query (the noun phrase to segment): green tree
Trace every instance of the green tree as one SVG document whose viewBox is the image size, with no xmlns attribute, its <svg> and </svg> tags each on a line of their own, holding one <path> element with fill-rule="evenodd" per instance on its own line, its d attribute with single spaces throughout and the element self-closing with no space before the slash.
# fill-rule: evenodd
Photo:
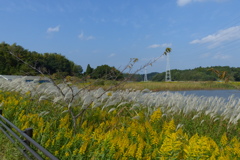
<svg viewBox="0 0 240 160">
<path fill-rule="evenodd" d="M 86 70 L 84 74 L 87 75 L 91 75 L 92 74 L 94 69 L 89 65 L 91 64 L 88 64 Z"/>
<path fill-rule="evenodd" d="M 153 75 L 152 81 L 164 81 L 165 79 L 165 71 L 164 73 L 160 73 L 155 75 L 154 77 Z"/>
<path fill-rule="evenodd" d="M 40 74 L 36 71 L 39 70 L 46 73 L 46 72 L 52 75 L 52 74 L 57 73 L 59 74 L 64 73 L 64 75 L 71 75 L 80 76 L 82 72 L 82 67 L 79 65 L 77 65 L 63 56 L 59 54 L 55 53 L 48 53 L 42 54 L 35 52 L 36 51 L 31 52 L 25 49 L 21 46 L 15 43 L 11 45 L 8 44 L 4 42 L 0 43 L 0 74 L 15 75 L 35 75 Z"/>
<path fill-rule="evenodd" d="M 98 66 L 94 71 L 92 75 L 92 78 L 95 79 L 99 79 L 114 80 L 119 80 L 123 78 L 123 74 L 118 70 L 114 67 L 111 67 L 107 65 L 101 65 L 103 66 Z"/>
<path fill-rule="evenodd" d="M 77 65 L 73 63 L 70 65 L 72 65 L 71 69 L 72 67 L 72 75 L 75 76 L 80 77 L 82 74 L 83 70 L 81 66 L 79 65 Z"/>
</svg>

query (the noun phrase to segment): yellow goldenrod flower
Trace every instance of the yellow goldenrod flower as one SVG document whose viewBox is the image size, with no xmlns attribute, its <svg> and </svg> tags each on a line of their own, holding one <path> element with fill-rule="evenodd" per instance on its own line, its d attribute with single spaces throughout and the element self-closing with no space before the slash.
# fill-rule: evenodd
<svg viewBox="0 0 240 160">
<path fill-rule="evenodd" d="M 163 131 L 164 131 L 166 135 L 171 134 L 174 130 L 175 132 L 176 127 L 173 118 L 172 120 L 168 122 L 164 122 L 163 127 Z"/>
<path fill-rule="evenodd" d="M 86 148 L 87 150 L 88 142 L 89 141 L 87 141 L 83 143 L 79 150 L 79 154 L 83 155 L 84 153 L 85 155 Z"/>
<path fill-rule="evenodd" d="M 66 145 L 66 149 L 68 149 L 72 146 L 73 142 L 74 141 L 69 141 Z"/>
<path fill-rule="evenodd" d="M 81 127 L 84 129 L 87 125 L 88 121 L 86 120 L 82 123 Z"/>
<path fill-rule="evenodd" d="M 58 133 L 55 139 L 56 139 L 56 141 L 60 140 L 61 138 L 61 136 L 62 132 L 58 132 Z"/>
<path fill-rule="evenodd" d="M 120 159 L 120 157 L 122 153 L 120 152 L 115 152 L 114 156 L 112 157 L 115 159 Z"/>
<path fill-rule="evenodd" d="M 162 156 L 165 157 L 178 158 L 181 152 L 182 147 L 183 143 L 179 140 L 181 139 L 179 138 L 177 133 L 171 133 L 173 134 L 167 135 L 166 136 L 161 147 L 159 151 Z"/>
<path fill-rule="evenodd" d="M 226 135 L 226 131 L 222 136 L 221 138 L 221 142 L 220 140 L 222 146 L 225 146 L 227 144 L 228 140 Z"/>
<path fill-rule="evenodd" d="M 142 159 L 142 156 L 144 147 L 144 143 L 139 143 L 136 153 L 135 158 L 140 159 Z"/>
<path fill-rule="evenodd" d="M 108 96 L 112 96 L 112 92 L 106 92 L 107 97 Z"/>
<path fill-rule="evenodd" d="M 53 147 L 55 143 L 55 139 L 53 139 L 51 144 Z"/>
<path fill-rule="evenodd" d="M 157 157 L 158 149 L 156 148 L 155 147 L 151 155 L 152 160 L 153 159 L 156 159 Z"/>
<path fill-rule="evenodd" d="M 73 152 L 73 156 L 77 155 L 77 154 L 79 150 L 76 148 Z"/>
<path fill-rule="evenodd" d="M 240 143 L 236 137 L 234 137 L 231 141 L 230 143 L 233 145 L 233 150 L 232 150 L 234 154 L 238 157 L 240 157 Z"/>
<path fill-rule="evenodd" d="M 69 129 L 66 130 L 68 131 L 66 131 L 64 136 L 69 139 L 71 139 L 73 135 L 72 132 L 73 134 L 73 130 Z"/>
<path fill-rule="evenodd" d="M 56 156 L 60 153 L 59 152 L 58 150 L 54 152 L 55 157 Z"/>
<path fill-rule="evenodd" d="M 115 151 L 116 153 L 115 144 L 113 142 L 110 147 L 109 153 L 110 155 L 114 155 Z"/>
<path fill-rule="evenodd" d="M 66 116 L 60 119 L 60 123 L 59 128 L 68 128 L 70 124 L 69 122 L 70 122 L 69 118 L 69 114 L 66 115 Z"/>
<path fill-rule="evenodd" d="M 51 141 L 51 139 L 48 139 L 46 143 L 45 144 L 45 148 L 46 148 L 50 145 Z"/>
<path fill-rule="evenodd" d="M 70 153 L 69 155 L 69 152 L 66 152 L 65 155 L 65 157 L 69 157 Z"/>
<path fill-rule="evenodd" d="M 153 113 L 150 117 L 150 122 L 155 122 L 161 119 L 162 115 L 162 113 L 160 109 L 157 109 L 157 110 L 153 112 Z"/>
<path fill-rule="evenodd" d="M 137 149 L 137 144 L 136 143 L 131 145 L 130 145 L 126 154 L 126 156 L 131 157 L 135 157 L 136 147 Z"/>
</svg>

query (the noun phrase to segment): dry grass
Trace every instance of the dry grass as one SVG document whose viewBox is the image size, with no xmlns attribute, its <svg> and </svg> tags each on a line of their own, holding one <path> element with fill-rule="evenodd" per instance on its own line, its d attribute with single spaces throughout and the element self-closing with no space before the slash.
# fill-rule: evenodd
<svg viewBox="0 0 240 160">
<path fill-rule="evenodd" d="M 124 84 L 115 88 L 118 89 L 134 89 L 138 90 L 149 89 L 153 91 L 168 91 L 166 90 L 172 91 L 191 90 L 204 90 L 223 89 L 235 89 L 239 88 L 239 83 L 237 82 L 231 83 L 215 82 L 211 81 L 207 82 L 201 82 L 197 81 L 197 82 L 192 81 L 170 82 L 154 82 L 148 81 L 150 82 L 130 82 L 122 83 Z M 95 85 L 91 85 L 91 89 L 101 88 L 106 89 L 116 84 L 116 82 L 106 81 L 100 81 L 103 83 L 98 83 Z M 94 82 L 92 81 L 91 81 L 87 83 L 75 83 L 81 88 L 90 84 Z"/>
<path fill-rule="evenodd" d="M 229 84 L 218 82 L 195 82 L 191 81 L 193 82 L 136 82 L 128 83 L 123 87 L 126 88 L 132 88 L 141 90 L 147 88 L 153 91 L 165 91 L 169 90 L 173 91 L 182 90 L 200 90 L 223 89 L 235 89 L 237 88 L 233 85 L 229 83 Z"/>
</svg>

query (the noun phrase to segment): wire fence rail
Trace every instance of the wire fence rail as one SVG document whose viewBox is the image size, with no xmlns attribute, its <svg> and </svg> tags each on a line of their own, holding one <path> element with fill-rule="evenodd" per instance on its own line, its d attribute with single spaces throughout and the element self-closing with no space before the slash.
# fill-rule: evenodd
<svg viewBox="0 0 240 160">
<path fill-rule="evenodd" d="M 35 159 L 40 160 L 49 159 L 54 160 L 58 160 L 58 158 L 53 155 L 39 144 L 32 139 L 33 131 L 33 129 L 32 128 L 28 128 L 23 131 L 21 130 L 9 121 L 9 120 L 2 116 L 2 111 L 0 108 L 0 129 L 7 137 L 16 147 L 23 155 L 26 159 L 31 160 Z"/>
</svg>

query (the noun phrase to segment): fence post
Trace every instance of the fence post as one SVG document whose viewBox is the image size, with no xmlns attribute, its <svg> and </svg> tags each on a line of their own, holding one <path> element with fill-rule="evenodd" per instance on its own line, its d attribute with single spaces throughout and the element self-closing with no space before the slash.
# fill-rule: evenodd
<svg viewBox="0 0 240 160">
<path fill-rule="evenodd" d="M 33 134 L 33 128 L 28 128 L 23 131 L 23 132 L 28 135 L 28 136 L 32 138 Z M 25 139 L 24 142 L 28 145 L 30 146 L 30 142 L 29 141 Z"/>
</svg>

